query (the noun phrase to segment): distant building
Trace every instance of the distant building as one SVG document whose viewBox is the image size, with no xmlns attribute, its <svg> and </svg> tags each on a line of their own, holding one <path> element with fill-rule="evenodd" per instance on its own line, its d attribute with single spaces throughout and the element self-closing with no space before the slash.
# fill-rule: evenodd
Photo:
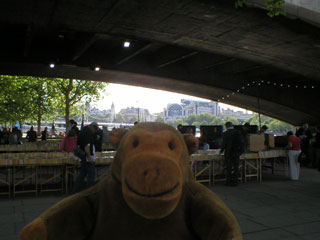
<svg viewBox="0 0 320 240">
<path fill-rule="evenodd" d="M 110 113 L 110 119 L 111 121 L 109 122 L 113 122 L 116 117 L 115 108 L 113 101 L 112 103 Z"/>
<path fill-rule="evenodd" d="M 217 102 L 199 101 L 194 100 L 182 99 L 180 104 L 174 103 L 170 103 L 168 104 L 166 109 L 164 109 L 164 118 L 168 121 L 173 121 L 180 118 L 186 117 L 192 114 L 196 114 L 207 113 L 215 115 L 219 115 L 220 110 L 219 106 Z"/>
<path fill-rule="evenodd" d="M 87 110 L 87 116 L 90 117 L 99 117 L 101 121 L 103 119 L 108 122 L 113 122 L 116 116 L 114 103 L 112 103 L 111 108 L 112 109 L 104 110 L 100 110 L 97 108 L 93 106 L 93 107 L 88 103 L 86 104 Z"/>
<path fill-rule="evenodd" d="M 152 115 L 150 113 L 148 109 L 129 107 L 125 108 L 127 109 L 121 109 L 120 112 L 124 117 L 125 118 L 125 122 L 130 123 L 132 123 L 136 121 L 143 122 L 148 122 L 156 120 L 154 119 L 156 118 Z"/>
<path fill-rule="evenodd" d="M 223 117 L 227 117 L 227 116 L 236 118 L 242 120 L 246 120 L 255 114 L 252 113 L 252 114 L 247 113 L 247 110 L 246 112 L 240 111 L 235 111 L 229 108 L 227 109 L 221 109 L 221 116 Z"/>
</svg>

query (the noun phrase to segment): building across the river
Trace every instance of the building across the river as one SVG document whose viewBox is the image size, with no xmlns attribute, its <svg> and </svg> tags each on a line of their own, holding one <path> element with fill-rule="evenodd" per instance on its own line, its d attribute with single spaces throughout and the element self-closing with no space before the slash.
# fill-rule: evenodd
<svg viewBox="0 0 320 240">
<path fill-rule="evenodd" d="M 180 118 L 186 117 L 192 114 L 196 114 L 207 113 L 215 115 L 220 115 L 220 108 L 218 103 L 217 102 L 209 101 L 199 101 L 195 100 L 181 99 L 181 103 L 180 104 L 176 103 L 169 103 L 164 111 L 164 117 L 166 121 L 173 121 Z"/>
</svg>

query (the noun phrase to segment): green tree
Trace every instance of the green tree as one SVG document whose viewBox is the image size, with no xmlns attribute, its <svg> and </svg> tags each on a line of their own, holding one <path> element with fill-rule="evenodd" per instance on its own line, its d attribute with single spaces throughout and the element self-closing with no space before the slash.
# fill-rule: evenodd
<svg viewBox="0 0 320 240">
<path fill-rule="evenodd" d="M 160 114 L 158 115 L 157 116 L 157 117 L 155 121 L 155 122 L 164 123 L 165 123 L 165 121 L 164 117 Z"/>
<path fill-rule="evenodd" d="M 32 119 L 37 121 L 38 130 L 38 134 L 40 134 L 41 128 L 41 123 L 44 116 L 46 119 L 55 120 L 58 118 L 58 114 L 59 110 L 58 105 L 58 94 L 56 86 L 52 79 L 46 78 L 32 77 L 29 81 L 30 86 L 32 90 L 31 91 L 32 103 L 33 107 L 33 111 Z"/>
<path fill-rule="evenodd" d="M 55 106 L 57 105 L 55 101 L 56 95 L 55 86 L 52 85 L 52 80 L 47 78 L 43 78 L 24 76 L 14 76 L 0 75 L 0 92 L 1 90 L 0 103 L 1 121 L 14 123 L 18 121 L 21 123 L 27 120 L 36 120 L 38 124 L 38 134 L 40 131 L 41 121 L 43 116 L 52 116 L 56 109 Z"/>
<path fill-rule="evenodd" d="M 192 125 L 198 127 L 199 129 L 200 125 L 206 125 L 208 124 L 203 124 L 197 121 L 196 121 L 192 123 Z"/>
<path fill-rule="evenodd" d="M 174 121 L 167 122 L 167 124 L 168 124 L 175 128 L 178 127 L 176 126 L 180 124 L 185 125 L 190 125 L 186 122 L 185 122 L 183 118 L 179 119 L 178 119 Z"/>
<path fill-rule="evenodd" d="M 224 123 L 222 119 L 216 116 L 215 115 L 215 119 L 214 117 L 213 120 L 208 124 L 211 125 L 223 125 Z"/>
<path fill-rule="evenodd" d="M 202 113 L 198 115 L 197 116 L 196 121 L 200 122 L 201 123 L 207 124 L 211 122 L 214 118 L 214 115 L 212 114 L 206 113 Z"/>
<path fill-rule="evenodd" d="M 191 114 L 185 118 L 184 119 L 185 122 L 189 124 L 187 125 L 192 125 L 194 121 L 195 122 L 197 119 L 197 115 L 195 114 Z"/>
<path fill-rule="evenodd" d="M 100 94 L 104 91 L 107 84 L 102 82 L 89 81 L 85 80 L 69 79 L 64 79 L 58 78 L 54 80 L 57 85 L 57 88 L 60 93 L 63 105 L 62 107 L 64 108 L 66 125 L 67 127 L 69 124 L 69 120 L 71 111 L 73 111 L 76 115 L 80 113 L 79 108 L 76 104 L 82 102 L 87 102 L 96 101 L 100 98 Z"/>
<path fill-rule="evenodd" d="M 261 115 L 261 126 L 263 125 L 267 125 L 269 131 L 278 132 L 285 132 L 294 130 L 294 126 L 291 125 L 282 121 L 268 117 L 264 115 Z M 259 127 L 259 119 L 258 114 L 256 114 L 245 121 L 252 125 L 258 125 Z"/>
<path fill-rule="evenodd" d="M 273 17 L 281 15 L 286 15 L 286 13 L 283 9 L 283 7 L 285 4 L 285 0 L 265 0 L 266 4 L 267 11 L 268 9 L 267 15 L 272 18 Z M 235 0 L 235 6 L 236 8 L 245 6 L 246 0 Z"/>
<path fill-rule="evenodd" d="M 275 120 L 271 122 L 269 126 L 269 130 L 275 132 L 281 133 L 285 132 L 292 131 L 294 130 L 294 126 L 291 125 L 284 122 L 277 120 Z"/>
<path fill-rule="evenodd" d="M 10 123 L 12 124 L 18 121 L 22 122 L 32 117 L 32 98 L 31 98 L 29 82 L 30 77 L 11 76 L 5 75 L 0 75 L 0 118 L 1 122 L 5 123 Z"/>
<path fill-rule="evenodd" d="M 226 122 L 230 122 L 234 124 L 235 125 L 239 125 L 240 121 L 239 123 L 239 120 L 233 117 L 229 116 L 228 116 L 224 118 L 224 124 Z"/>
<path fill-rule="evenodd" d="M 116 115 L 116 116 L 114 120 L 114 122 L 119 123 L 123 123 L 125 119 L 126 118 L 122 115 L 124 114 L 119 113 L 117 114 Z"/>
</svg>

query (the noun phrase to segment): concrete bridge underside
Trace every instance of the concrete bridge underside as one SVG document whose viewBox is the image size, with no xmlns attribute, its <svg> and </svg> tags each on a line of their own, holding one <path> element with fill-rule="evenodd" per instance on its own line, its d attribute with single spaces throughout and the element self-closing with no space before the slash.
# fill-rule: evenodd
<svg viewBox="0 0 320 240">
<path fill-rule="evenodd" d="M 75 78 L 127 84 L 184 93 L 238 106 L 262 113 L 296 125 L 306 122 L 313 124 L 320 124 L 320 102 L 318 98 L 320 90 L 320 29 L 315 25 L 300 20 L 283 17 L 269 18 L 265 10 L 247 7 L 235 9 L 233 0 L 199 1 L 149 1 L 145 0 L 89 1 L 82 0 L 74 1 L 27 1 L 34 4 L 28 4 L 24 1 L 3 0 L 0 5 L 0 29 L 3 34 L 0 39 L 0 74 L 32 75 L 37 76 Z M 123 43 L 126 39 L 131 42 L 130 48 L 123 48 Z M 48 67 L 49 62 L 55 62 L 57 66 L 54 70 Z M 100 73 L 92 70 L 97 64 L 101 67 Z"/>
</svg>

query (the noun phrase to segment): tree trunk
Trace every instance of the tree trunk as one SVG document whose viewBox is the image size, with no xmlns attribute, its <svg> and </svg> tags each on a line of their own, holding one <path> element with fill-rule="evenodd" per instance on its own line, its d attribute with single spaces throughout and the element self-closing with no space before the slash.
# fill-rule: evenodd
<svg viewBox="0 0 320 240">
<path fill-rule="evenodd" d="M 73 80 L 71 79 L 69 79 L 69 83 L 67 91 L 65 93 L 65 114 L 66 128 L 69 127 L 70 113 L 70 94 L 72 90 L 73 86 Z"/>
<path fill-rule="evenodd" d="M 38 87 L 38 92 L 42 94 L 39 94 L 38 97 L 38 107 L 37 105 L 38 109 L 37 124 L 38 126 L 37 133 L 38 137 L 41 133 L 41 128 L 42 112 L 42 105 L 44 104 L 42 100 L 42 96 L 43 82 L 40 82 L 40 85 Z M 39 77 L 38 80 L 39 82 Z"/>
</svg>

